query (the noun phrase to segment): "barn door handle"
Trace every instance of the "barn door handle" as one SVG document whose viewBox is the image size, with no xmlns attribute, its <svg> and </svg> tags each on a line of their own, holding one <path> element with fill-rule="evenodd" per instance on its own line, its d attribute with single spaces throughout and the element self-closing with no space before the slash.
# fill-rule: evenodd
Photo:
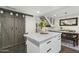
<svg viewBox="0 0 79 59">
<path fill-rule="evenodd" d="M 13 32 L 13 27 L 11 29 Z"/>
<path fill-rule="evenodd" d="M 17 31 L 17 26 L 16 29 Z"/>
<path fill-rule="evenodd" d="M 0 33 L 1 31 L 1 21 L 0 23 Z"/>
</svg>

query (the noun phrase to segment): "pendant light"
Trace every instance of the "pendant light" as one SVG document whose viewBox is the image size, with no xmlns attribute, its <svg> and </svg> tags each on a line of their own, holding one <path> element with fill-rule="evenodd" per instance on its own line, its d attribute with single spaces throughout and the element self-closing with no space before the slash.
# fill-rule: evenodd
<svg viewBox="0 0 79 59">
<path fill-rule="evenodd" d="M 16 16 L 18 16 L 18 13 L 16 13 Z"/>
<path fill-rule="evenodd" d="M 13 15 L 13 12 L 10 12 L 10 15 Z"/>
</svg>

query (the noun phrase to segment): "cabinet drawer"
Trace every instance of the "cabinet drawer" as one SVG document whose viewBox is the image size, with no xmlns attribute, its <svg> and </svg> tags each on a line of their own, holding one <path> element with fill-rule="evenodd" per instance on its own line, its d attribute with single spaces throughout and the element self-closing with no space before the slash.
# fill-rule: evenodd
<svg viewBox="0 0 79 59">
<path fill-rule="evenodd" d="M 47 53 L 52 50 L 53 40 L 54 39 L 49 39 L 51 40 L 48 40 L 44 43 L 40 45 L 40 49 L 42 53 L 43 52 Z"/>
<path fill-rule="evenodd" d="M 56 38 L 61 38 L 61 35 L 57 35 Z"/>
<path fill-rule="evenodd" d="M 44 48 L 40 49 L 40 52 L 43 53 L 52 53 L 53 52 L 52 47 L 47 47 L 49 48 Z"/>
<path fill-rule="evenodd" d="M 53 38 L 56 42 L 56 40 L 61 40 L 61 35 L 58 35 Z"/>
<path fill-rule="evenodd" d="M 50 48 L 45 52 L 48 53 L 52 53 L 53 52 L 52 48 Z"/>
<path fill-rule="evenodd" d="M 48 40 L 42 44 L 41 43 L 40 48 L 41 52 L 45 53 L 49 53 L 58 52 L 60 50 L 57 50 L 61 48 L 59 48 L 60 46 L 61 41 L 60 43 L 61 39 L 61 35 L 58 35 Z"/>
</svg>

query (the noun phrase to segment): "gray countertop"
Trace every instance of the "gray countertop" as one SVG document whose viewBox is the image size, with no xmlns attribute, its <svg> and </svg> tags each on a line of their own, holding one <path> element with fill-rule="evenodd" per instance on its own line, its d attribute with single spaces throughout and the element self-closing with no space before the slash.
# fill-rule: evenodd
<svg viewBox="0 0 79 59">
<path fill-rule="evenodd" d="M 46 34 L 34 33 L 24 34 L 24 37 L 27 37 L 28 41 L 29 40 L 38 46 L 40 45 L 38 44 L 41 44 L 47 40 L 48 40 L 62 33 L 52 32 L 48 32 L 48 34 Z"/>
<path fill-rule="evenodd" d="M 78 31 L 70 30 L 47 30 L 50 32 L 55 32 L 64 33 L 68 33 L 79 34 L 79 32 Z"/>
</svg>

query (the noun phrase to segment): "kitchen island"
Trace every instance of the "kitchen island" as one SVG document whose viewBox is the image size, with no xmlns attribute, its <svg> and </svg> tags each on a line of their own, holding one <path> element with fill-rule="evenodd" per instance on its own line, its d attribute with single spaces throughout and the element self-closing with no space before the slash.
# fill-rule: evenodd
<svg viewBox="0 0 79 59">
<path fill-rule="evenodd" d="M 49 32 L 45 34 L 35 33 L 24 34 L 24 37 L 28 38 L 27 39 L 26 43 L 27 45 L 27 53 L 56 53 L 60 52 L 61 48 L 61 33 L 53 32 Z"/>
</svg>

